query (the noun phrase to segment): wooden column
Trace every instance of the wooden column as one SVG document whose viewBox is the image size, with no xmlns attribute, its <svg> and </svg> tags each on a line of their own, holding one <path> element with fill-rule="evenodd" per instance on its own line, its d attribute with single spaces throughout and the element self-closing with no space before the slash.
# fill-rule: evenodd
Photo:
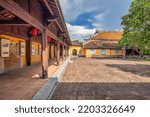
<svg viewBox="0 0 150 117">
<path fill-rule="evenodd" d="M 29 37 L 26 41 L 26 54 L 27 66 L 31 66 L 31 39 Z"/>
<path fill-rule="evenodd" d="M 54 58 L 57 58 L 57 44 L 55 44 L 54 47 Z M 57 62 L 57 59 L 56 60 Z"/>
<path fill-rule="evenodd" d="M 63 41 L 62 48 L 62 61 L 64 61 L 64 43 Z"/>
<path fill-rule="evenodd" d="M 66 46 L 64 44 L 64 58 L 66 58 Z"/>
<path fill-rule="evenodd" d="M 60 64 L 60 47 L 59 38 L 57 44 L 57 49 L 56 58 L 57 66 L 61 65 Z"/>
<path fill-rule="evenodd" d="M 48 46 L 47 37 L 47 33 L 45 29 L 42 33 L 42 77 L 44 78 L 48 78 Z"/>
<path fill-rule="evenodd" d="M 69 55 L 69 47 L 67 47 L 67 58 Z"/>
<path fill-rule="evenodd" d="M 67 46 L 65 46 L 65 56 L 67 59 Z"/>
</svg>

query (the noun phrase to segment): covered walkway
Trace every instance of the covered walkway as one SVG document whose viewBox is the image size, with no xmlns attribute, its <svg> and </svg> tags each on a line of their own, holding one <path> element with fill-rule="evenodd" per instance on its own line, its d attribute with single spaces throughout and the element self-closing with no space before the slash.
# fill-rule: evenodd
<svg viewBox="0 0 150 117">
<path fill-rule="evenodd" d="M 28 100 L 28 99 L 30 100 L 43 85 L 47 80 L 48 79 L 41 79 L 42 74 L 41 67 L 41 63 L 37 63 L 39 64 L 35 64 L 29 67 L 26 67 L 18 70 L 12 71 L 6 74 L 0 75 L 0 101 L 1 99 L 10 100 L 8 99 L 13 100 L 11 99 L 18 100 L 23 99 Z M 57 66 L 55 61 L 54 59 L 50 61 L 49 62 L 48 75 L 50 78 L 52 74 L 57 70 L 59 66 Z M 64 61 L 60 61 L 60 64 L 64 63 L 62 62 Z"/>
</svg>

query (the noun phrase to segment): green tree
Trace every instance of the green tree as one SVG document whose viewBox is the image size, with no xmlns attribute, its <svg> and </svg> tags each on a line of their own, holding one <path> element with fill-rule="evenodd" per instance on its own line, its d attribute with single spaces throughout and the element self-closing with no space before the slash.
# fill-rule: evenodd
<svg viewBox="0 0 150 117">
<path fill-rule="evenodd" d="M 131 48 L 139 49 L 141 54 L 150 54 L 150 0 L 134 0 L 131 5 L 128 14 L 122 17 L 122 21 L 123 29 L 124 30 L 122 39 L 119 42 L 119 46 L 123 47 L 124 46 L 133 47 Z"/>
</svg>

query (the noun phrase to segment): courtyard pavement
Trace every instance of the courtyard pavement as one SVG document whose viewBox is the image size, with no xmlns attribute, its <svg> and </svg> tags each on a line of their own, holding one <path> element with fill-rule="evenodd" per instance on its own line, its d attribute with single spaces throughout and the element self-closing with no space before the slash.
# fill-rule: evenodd
<svg viewBox="0 0 150 117">
<path fill-rule="evenodd" d="M 0 76 L 0 100 L 23 100 L 23 99 L 27 100 L 31 100 L 32 98 L 39 90 L 47 81 L 49 79 L 42 79 L 41 80 L 42 70 L 41 64 L 34 64 L 34 65 L 17 70 L 12 71 L 8 73 L 1 75 Z M 56 64 L 55 60 L 51 60 L 50 62 L 49 60 L 48 76 L 51 77 L 55 72 L 58 68 L 58 66 L 56 66 Z M 61 60 L 61 64 L 63 63 Z"/>
<path fill-rule="evenodd" d="M 65 73 L 62 78 L 57 87 L 52 98 L 54 100 L 81 100 L 85 99 L 90 100 L 100 100 L 104 99 L 109 100 L 111 99 L 116 100 L 120 99 L 121 100 L 139 100 L 150 99 L 150 62 L 140 61 L 131 61 L 119 59 L 105 59 L 85 58 L 72 58 L 73 63 L 68 65 L 68 66 Z"/>
</svg>

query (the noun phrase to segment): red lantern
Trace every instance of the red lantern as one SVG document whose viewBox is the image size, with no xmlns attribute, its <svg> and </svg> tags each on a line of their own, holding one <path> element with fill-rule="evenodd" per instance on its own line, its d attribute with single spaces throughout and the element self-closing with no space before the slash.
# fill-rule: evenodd
<svg viewBox="0 0 150 117">
<path fill-rule="evenodd" d="M 51 41 L 51 37 L 48 36 L 47 39 L 49 43 Z"/>
<path fill-rule="evenodd" d="M 37 36 L 38 34 L 38 29 L 34 28 L 32 30 L 32 36 Z"/>
</svg>

